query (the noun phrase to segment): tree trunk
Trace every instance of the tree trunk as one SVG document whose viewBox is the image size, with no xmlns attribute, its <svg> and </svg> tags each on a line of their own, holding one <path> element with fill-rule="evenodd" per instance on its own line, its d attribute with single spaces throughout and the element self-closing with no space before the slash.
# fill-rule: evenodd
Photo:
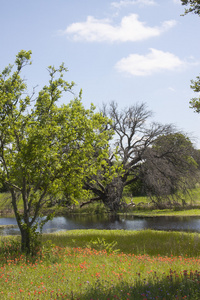
<svg viewBox="0 0 200 300">
<path fill-rule="evenodd" d="M 23 253 L 30 254 L 32 249 L 31 248 L 31 227 L 27 224 L 29 217 L 30 216 L 26 213 L 24 213 L 24 215 L 25 225 L 22 221 L 22 219 L 19 213 L 17 205 L 17 196 L 15 191 L 13 190 L 15 189 L 10 189 L 12 197 L 12 204 L 14 211 L 17 223 L 20 230 L 21 236 L 21 250 Z"/>
<path fill-rule="evenodd" d="M 102 199 L 103 202 L 105 206 L 109 208 L 111 212 L 115 212 L 119 211 L 121 204 L 122 195 L 124 187 L 121 177 L 117 177 L 113 179 L 112 182 L 107 185 L 104 196 Z"/>
<path fill-rule="evenodd" d="M 21 250 L 23 253 L 30 254 L 31 252 L 31 232 L 29 227 L 25 228 L 21 227 L 20 229 L 21 233 Z"/>
</svg>

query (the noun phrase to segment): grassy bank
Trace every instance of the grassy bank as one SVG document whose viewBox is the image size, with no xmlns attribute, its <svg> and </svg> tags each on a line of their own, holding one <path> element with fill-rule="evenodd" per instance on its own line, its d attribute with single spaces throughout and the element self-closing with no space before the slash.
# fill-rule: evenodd
<svg viewBox="0 0 200 300">
<path fill-rule="evenodd" d="M 134 232 L 134 231 L 79 230 L 48 234 L 43 234 L 42 239 L 42 247 L 35 257 L 27 258 L 20 254 L 18 241 L 20 237 L 0 237 L 0 294 L 2 299 L 32 299 L 105 300 L 117 299 L 124 300 L 166 299 L 170 300 L 177 299 L 200 299 L 200 234 L 165 232 L 159 232 L 147 230 Z"/>
<path fill-rule="evenodd" d="M 136 205 L 122 208 L 121 213 L 124 213 L 139 216 L 200 216 L 200 188 L 196 188 L 191 191 L 190 195 L 182 195 L 182 198 L 186 201 L 187 205 L 183 207 L 181 201 L 177 202 L 179 206 L 175 206 L 171 208 L 163 209 L 156 209 L 155 205 L 152 204 L 151 200 L 147 197 L 134 197 L 132 198 L 128 197 L 124 197 L 122 200 L 128 204 L 132 201 Z M 102 203 L 93 203 L 80 208 L 78 204 L 70 207 L 62 207 L 58 208 L 54 207 L 50 208 L 45 208 L 44 213 L 48 214 L 55 211 L 57 215 L 62 215 L 70 213 L 83 214 L 98 214 L 107 213 L 106 209 Z M 9 193 L 0 193 L 0 216 L 14 216 L 12 209 L 11 200 Z M 19 201 L 19 209 L 23 209 L 23 205 L 22 201 Z"/>
<path fill-rule="evenodd" d="M 200 209 L 194 208 L 187 208 L 178 210 L 174 209 L 166 209 L 158 210 L 160 209 L 149 210 L 141 209 L 126 213 L 128 214 L 140 217 L 147 217 L 166 216 L 170 216 L 185 217 L 200 216 Z"/>
</svg>

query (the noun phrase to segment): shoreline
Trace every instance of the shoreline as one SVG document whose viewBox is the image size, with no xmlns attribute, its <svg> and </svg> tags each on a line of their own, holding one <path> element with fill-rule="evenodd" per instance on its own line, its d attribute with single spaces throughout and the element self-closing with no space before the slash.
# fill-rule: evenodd
<svg viewBox="0 0 200 300">
<path fill-rule="evenodd" d="M 150 217 L 148 218 L 155 217 L 196 217 L 200 217 L 200 209 L 194 208 L 188 208 L 190 209 L 175 210 L 171 209 L 155 210 L 140 210 L 128 212 L 120 212 L 116 214 L 118 215 L 123 215 L 139 217 Z M 84 213 L 74 211 L 68 212 L 70 211 L 65 211 L 64 214 L 62 209 L 62 212 L 59 211 L 55 213 L 55 218 L 56 216 L 75 215 L 89 215 L 92 213 L 90 212 L 82 212 Z M 13 211 L 1 210 L 0 213 L 0 218 L 15 218 L 15 216 Z M 47 215 L 53 211 L 49 210 L 44 210 L 43 215 Z M 94 212 L 95 215 L 101 215 L 106 214 L 104 213 L 96 213 Z M 109 214 L 109 213 L 105 213 L 107 214 Z"/>
</svg>

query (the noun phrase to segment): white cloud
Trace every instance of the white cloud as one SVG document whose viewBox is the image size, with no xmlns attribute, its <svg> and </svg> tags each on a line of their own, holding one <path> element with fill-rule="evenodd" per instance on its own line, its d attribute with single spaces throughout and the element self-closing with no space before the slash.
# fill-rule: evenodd
<svg viewBox="0 0 200 300">
<path fill-rule="evenodd" d="M 177 69 L 186 65 L 186 63 L 173 54 L 169 52 L 165 52 L 155 49 L 151 48 L 150 51 L 147 55 L 131 54 L 128 57 L 124 58 L 117 62 L 115 66 L 118 71 L 127 73 L 136 76 L 142 76 L 151 75 L 151 74 L 166 70 L 170 71 L 177 70 Z"/>
<path fill-rule="evenodd" d="M 154 5 L 156 4 L 154 0 L 122 0 L 120 1 L 116 1 L 111 3 L 111 4 L 114 8 L 118 8 L 125 7 L 132 5 L 138 5 L 136 4 L 143 5 Z"/>
<path fill-rule="evenodd" d="M 173 20 L 166 21 L 162 23 L 160 27 L 158 26 L 153 27 L 147 26 L 145 22 L 138 21 L 138 14 L 131 14 L 122 18 L 120 25 L 112 25 L 110 19 L 96 19 L 92 16 L 88 16 L 86 22 L 81 22 L 73 23 L 67 27 L 67 29 L 61 33 L 68 35 L 72 35 L 74 40 L 85 40 L 91 42 L 97 41 L 98 42 L 102 42 L 106 41 L 111 42 L 117 42 L 138 41 L 147 39 L 152 37 L 159 36 L 162 32 L 166 31 L 172 27 L 177 23 Z"/>
</svg>

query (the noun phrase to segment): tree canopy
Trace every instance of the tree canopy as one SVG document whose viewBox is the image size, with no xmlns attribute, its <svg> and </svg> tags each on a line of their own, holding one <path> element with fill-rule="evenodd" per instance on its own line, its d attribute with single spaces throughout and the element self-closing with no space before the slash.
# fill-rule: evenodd
<svg viewBox="0 0 200 300">
<path fill-rule="evenodd" d="M 0 75 L 0 180 L 10 192 L 12 197 L 12 204 L 22 238 L 22 251 L 31 252 L 32 236 L 37 228 L 36 221 L 41 214 L 41 210 L 50 199 L 63 193 L 78 197 L 78 193 L 83 193 L 82 186 L 83 179 L 90 174 L 96 174 L 102 163 L 108 155 L 108 141 L 113 132 L 104 129 L 110 121 L 100 113 L 96 113 L 93 104 L 89 109 L 85 109 L 81 102 L 81 93 L 68 104 L 59 105 L 59 101 L 65 92 L 72 92 L 74 82 L 70 83 L 64 80 L 64 75 L 67 71 L 63 63 L 58 69 L 52 66 L 48 67 L 49 77 L 49 83 L 42 88 L 36 96 L 35 88 L 32 94 L 28 95 L 28 88 L 26 82 L 21 76 L 22 69 L 31 64 L 31 51 L 21 50 L 16 57 L 15 66 L 10 65 L 3 70 Z M 20 200 L 23 204 L 21 210 Z M 99 153 L 95 152 L 97 148 Z"/>
<path fill-rule="evenodd" d="M 145 158 L 145 162 L 143 166 L 143 182 L 147 191 L 150 196 L 159 199 L 179 196 L 178 192 L 185 193 L 187 192 L 188 188 L 193 187 L 194 182 L 198 177 L 198 172 L 197 153 L 188 137 L 182 133 L 173 131 L 166 135 L 161 135 L 153 142 L 152 147 L 148 148 L 144 156 Z M 182 198 L 183 204 L 185 203 Z"/>
</svg>

